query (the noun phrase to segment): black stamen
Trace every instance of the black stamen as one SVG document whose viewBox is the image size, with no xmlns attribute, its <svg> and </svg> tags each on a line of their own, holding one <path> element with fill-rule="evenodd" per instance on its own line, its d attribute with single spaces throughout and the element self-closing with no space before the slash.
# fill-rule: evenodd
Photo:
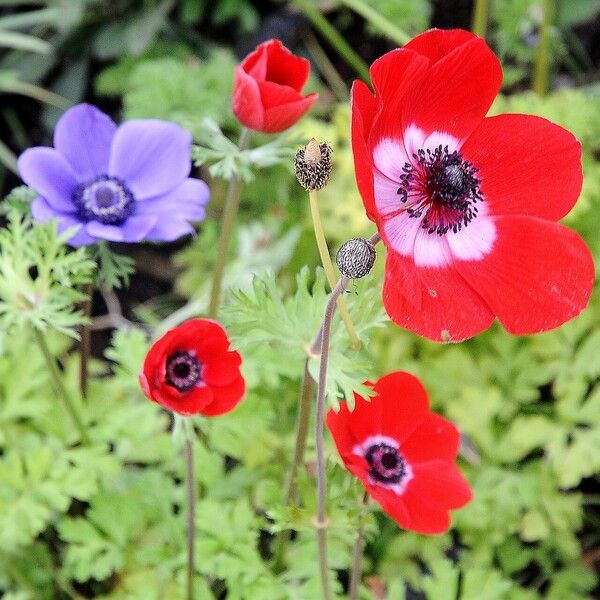
<svg viewBox="0 0 600 600">
<path fill-rule="evenodd" d="M 394 485 L 400 483 L 407 473 L 406 464 L 403 458 L 396 448 L 388 444 L 382 442 L 372 445 L 366 452 L 365 457 L 370 467 L 369 475 L 376 481 L 383 484 L 389 484 Z"/>
<path fill-rule="evenodd" d="M 171 385 L 181 392 L 185 392 L 189 391 L 195 387 L 201 379 L 201 364 L 193 354 L 187 351 L 176 351 L 167 358 L 166 365 L 166 382 Z"/>
</svg>

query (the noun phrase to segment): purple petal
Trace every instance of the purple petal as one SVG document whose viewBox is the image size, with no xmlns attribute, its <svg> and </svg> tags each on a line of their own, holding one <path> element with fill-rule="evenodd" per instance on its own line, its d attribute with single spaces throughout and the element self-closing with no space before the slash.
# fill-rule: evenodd
<svg viewBox="0 0 600 600">
<path fill-rule="evenodd" d="M 20 155 L 18 162 L 18 166 L 21 177 L 25 183 L 37 191 L 55 210 L 65 213 L 73 213 L 76 209 L 71 199 L 74 190 L 78 183 L 77 178 L 71 167 L 63 156 L 56 149 L 45 147 L 35 147 L 27 150 Z"/>
<path fill-rule="evenodd" d="M 117 242 L 139 242 L 145 239 L 149 233 L 157 223 L 158 217 L 150 215 L 131 216 L 121 226 L 107 225 L 97 221 L 91 221 L 87 223 L 86 228 L 87 233 L 96 238 Z"/>
<path fill-rule="evenodd" d="M 147 236 L 146 239 L 153 241 L 161 241 L 168 242 L 176 240 L 186 235 L 195 235 L 195 230 L 191 225 L 185 221 L 177 219 L 167 219 L 166 218 L 158 221 L 154 228 L 150 232 Z"/>
<path fill-rule="evenodd" d="M 90 104 L 79 104 L 66 111 L 58 122 L 54 134 L 54 146 L 69 162 L 82 181 L 88 181 L 108 172 L 111 143 L 117 128 L 109 116 Z"/>
<path fill-rule="evenodd" d="M 58 213 L 48 204 L 44 198 L 38 197 L 33 201 L 31 209 L 34 220 L 39 223 L 43 223 L 53 219 L 57 219 L 57 230 L 60 235 L 68 229 L 79 225 L 79 229 L 68 239 L 68 244 L 75 247 L 96 243 L 96 239 L 87 234 L 83 223 L 72 216 Z"/>
<path fill-rule="evenodd" d="M 185 180 L 191 169 L 190 151 L 192 138 L 188 132 L 173 123 L 152 119 L 128 121 L 119 127 L 113 140 L 109 165 L 109 174 L 123 180 L 138 200 L 154 197 L 170 192 Z"/>
<path fill-rule="evenodd" d="M 193 178 L 188 178 L 174 190 L 167 194 L 162 196 L 141 201 L 136 203 L 136 214 L 152 214 L 160 216 L 168 216 L 182 220 L 195 221 L 203 220 L 205 216 L 205 211 L 204 207 L 208 202 L 210 195 L 209 189 L 205 182 L 201 180 Z"/>
</svg>

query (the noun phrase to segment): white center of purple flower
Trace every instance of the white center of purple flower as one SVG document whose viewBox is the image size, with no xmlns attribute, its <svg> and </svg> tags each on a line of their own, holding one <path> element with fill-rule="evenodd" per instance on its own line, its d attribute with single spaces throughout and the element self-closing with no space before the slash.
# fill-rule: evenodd
<svg viewBox="0 0 600 600">
<path fill-rule="evenodd" d="M 374 480 L 383 484 L 400 484 L 407 473 L 405 461 L 398 449 L 384 442 L 380 442 L 370 446 L 366 451 L 364 456 L 370 467 L 369 475 Z"/>
<path fill-rule="evenodd" d="M 86 221 L 96 220 L 108 225 L 118 225 L 124 222 L 133 212 L 135 208 L 135 199 L 132 193 L 122 181 L 114 177 L 103 175 L 87 183 L 79 185 L 73 193 L 73 200 L 78 209 L 79 217 Z"/>
<path fill-rule="evenodd" d="M 181 392 L 187 392 L 194 388 L 201 380 L 201 370 L 202 366 L 199 360 L 191 352 L 178 350 L 168 357 L 166 363 L 166 382 Z"/>
<path fill-rule="evenodd" d="M 428 233 L 442 235 L 451 230 L 455 233 L 468 224 L 477 214 L 478 210 L 475 204 L 483 199 L 480 190 L 480 182 L 476 175 L 478 170 L 457 151 L 450 152 L 447 146 L 440 145 L 433 150 L 421 149 L 413 155 L 414 163 L 405 163 L 400 179 L 401 184 L 397 191 L 408 215 L 413 218 L 422 218 L 421 225 Z"/>
</svg>

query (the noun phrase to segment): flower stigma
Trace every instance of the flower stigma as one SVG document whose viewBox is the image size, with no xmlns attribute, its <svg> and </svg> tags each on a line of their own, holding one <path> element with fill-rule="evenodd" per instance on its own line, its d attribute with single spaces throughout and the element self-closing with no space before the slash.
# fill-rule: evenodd
<svg viewBox="0 0 600 600">
<path fill-rule="evenodd" d="M 400 178 L 401 184 L 397 191 L 408 215 L 413 218 L 422 218 L 421 225 L 428 233 L 442 235 L 451 230 L 455 233 L 468 225 L 478 213 L 477 202 L 483 200 L 480 188 L 480 181 L 477 177 L 478 170 L 457 151 L 449 152 L 448 147 L 440 145 L 433 150 L 421 149 L 413 155 L 414 161 L 405 163 Z"/>
<path fill-rule="evenodd" d="M 79 217 L 86 221 L 96 220 L 108 225 L 118 225 L 124 222 L 135 210 L 135 199 L 132 193 L 124 183 L 118 178 L 103 175 L 83 184 L 79 185 L 73 193 L 73 200 L 78 209 Z"/>
<path fill-rule="evenodd" d="M 187 392 L 194 388 L 201 380 L 201 364 L 192 352 L 178 350 L 168 357 L 166 363 L 166 382 L 181 392 Z"/>
</svg>

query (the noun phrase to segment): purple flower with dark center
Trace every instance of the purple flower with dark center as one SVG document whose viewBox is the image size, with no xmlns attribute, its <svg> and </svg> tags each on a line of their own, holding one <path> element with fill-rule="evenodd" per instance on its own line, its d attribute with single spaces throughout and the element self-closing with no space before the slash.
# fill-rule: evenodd
<svg viewBox="0 0 600 600">
<path fill-rule="evenodd" d="M 203 220 L 209 196 L 208 187 L 202 180 L 188 177 L 191 169 L 191 134 L 175 124 L 153 119 L 130 120 L 118 127 L 108 116 L 92 105 L 80 104 L 65 112 L 57 124 L 54 134 L 54 147 L 37 147 L 26 150 L 19 158 L 18 166 L 23 181 L 39 193 L 32 205 L 33 218 L 40 223 L 56 218 L 59 232 L 78 225 L 80 229 L 68 240 L 71 246 L 89 245 L 99 240 L 119 242 L 170 241 L 194 232 L 189 222 Z"/>
</svg>

